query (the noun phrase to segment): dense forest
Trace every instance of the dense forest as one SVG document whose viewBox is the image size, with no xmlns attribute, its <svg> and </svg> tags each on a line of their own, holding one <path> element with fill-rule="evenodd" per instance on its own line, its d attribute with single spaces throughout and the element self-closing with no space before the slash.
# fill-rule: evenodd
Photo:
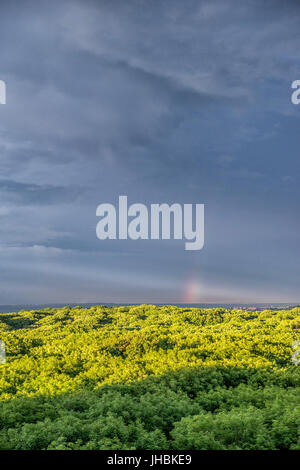
<svg viewBox="0 0 300 470">
<path fill-rule="evenodd" d="M 300 367 L 291 361 L 293 342 L 300 339 L 300 307 L 289 310 L 247 312 L 242 310 L 182 308 L 171 306 L 140 305 L 128 307 L 105 307 L 49 309 L 0 314 L 0 339 L 6 344 L 6 363 L 0 366 L 0 449 L 269 449 L 300 449 Z"/>
</svg>

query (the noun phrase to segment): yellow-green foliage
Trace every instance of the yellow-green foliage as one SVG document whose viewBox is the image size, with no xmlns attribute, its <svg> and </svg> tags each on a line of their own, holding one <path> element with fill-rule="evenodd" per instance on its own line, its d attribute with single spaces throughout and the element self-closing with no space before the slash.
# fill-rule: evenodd
<svg viewBox="0 0 300 470">
<path fill-rule="evenodd" d="M 0 448 L 43 449 L 130 449 L 137 448 L 160 449 L 178 448 L 185 449 L 237 449 L 300 448 L 300 367 L 293 364 L 291 358 L 293 341 L 299 339 L 300 308 L 284 311 L 266 311 L 246 312 L 241 310 L 180 308 L 172 306 L 141 305 L 128 307 L 106 307 L 49 309 L 6 314 L 0 314 L 0 339 L 6 343 L 7 363 L 0 366 Z"/>
</svg>

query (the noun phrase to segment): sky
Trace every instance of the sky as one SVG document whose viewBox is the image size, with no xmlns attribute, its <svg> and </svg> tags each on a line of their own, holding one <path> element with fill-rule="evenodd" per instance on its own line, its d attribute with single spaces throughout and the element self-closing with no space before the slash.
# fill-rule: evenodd
<svg viewBox="0 0 300 470">
<path fill-rule="evenodd" d="M 300 107 L 291 103 L 291 83 L 300 78 L 300 6 L 298 1 L 170 0 L 145 0 L 4 1 L 0 2 L 0 79 L 6 82 L 7 102 L 0 106 L 0 304 L 113 302 L 120 303 L 221 303 L 300 302 L 299 232 L 300 177 Z M 96 207 L 102 203 L 117 204 L 119 195 L 127 195 L 129 203 L 205 204 L 205 244 L 201 251 L 185 251 L 183 240 L 99 240 L 96 236 Z"/>
</svg>

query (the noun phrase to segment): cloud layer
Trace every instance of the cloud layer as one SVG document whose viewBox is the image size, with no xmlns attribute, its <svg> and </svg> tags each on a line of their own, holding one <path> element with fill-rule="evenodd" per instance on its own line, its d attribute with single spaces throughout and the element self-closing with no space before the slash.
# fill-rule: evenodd
<svg viewBox="0 0 300 470">
<path fill-rule="evenodd" d="M 299 5 L 296 1 L 173 1 L 64 1 L 50 2 L 0 2 L 1 79 L 7 83 L 7 104 L 0 107 L 0 253 L 2 264 L 0 279 L 0 304 L 63 302 L 183 302 L 190 282 L 197 285 L 195 302 L 299 301 L 299 279 L 299 168 L 300 110 L 290 102 L 292 80 L 299 79 L 298 55 L 300 50 Z M 95 235 L 97 205 L 103 202 L 116 202 L 120 194 L 128 194 L 129 202 L 206 203 L 206 245 L 202 252 L 184 253 L 180 244 L 163 241 L 154 242 L 140 241 L 100 242 Z"/>
</svg>

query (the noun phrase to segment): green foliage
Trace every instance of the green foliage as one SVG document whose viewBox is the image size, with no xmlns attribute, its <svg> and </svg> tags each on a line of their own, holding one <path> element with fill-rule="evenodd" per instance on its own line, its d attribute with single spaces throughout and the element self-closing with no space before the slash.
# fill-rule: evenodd
<svg viewBox="0 0 300 470">
<path fill-rule="evenodd" d="M 249 312 L 223 309 L 190 309 L 167 306 L 140 305 L 129 307 L 106 307 L 49 309 L 0 315 L 0 339 L 6 343 L 7 363 L 0 366 L 0 449 L 300 449 L 300 368 L 291 363 L 292 343 L 299 338 L 300 308 L 284 311 Z"/>
</svg>

